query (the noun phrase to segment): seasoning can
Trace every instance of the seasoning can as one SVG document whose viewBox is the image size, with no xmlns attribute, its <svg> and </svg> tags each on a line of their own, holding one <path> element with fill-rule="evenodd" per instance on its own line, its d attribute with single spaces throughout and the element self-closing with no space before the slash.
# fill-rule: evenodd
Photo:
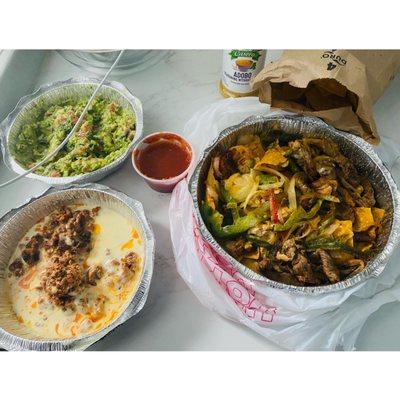
<svg viewBox="0 0 400 400">
<path fill-rule="evenodd" d="M 261 71 L 265 64 L 267 50 L 239 50 L 231 49 L 223 51 L 223 58 L 222 77 L 220 81 L 219 87 L 221 94 L 225 97 L 236 97 L 253 96 L 257 94 L 257 90 L 252 90 L 250 83 L 252 78 L 253 78 Z"/>
</svg>

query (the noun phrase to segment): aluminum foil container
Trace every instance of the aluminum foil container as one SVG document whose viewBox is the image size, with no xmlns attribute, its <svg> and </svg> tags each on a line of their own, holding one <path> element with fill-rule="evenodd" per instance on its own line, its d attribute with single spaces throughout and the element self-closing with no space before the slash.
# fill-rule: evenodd
<svg viewBox="0 0 400 400">
<path fill-rule="evenodd" d="M 39 197 L 32 198 L 24 204 L 10 211 L 0 219 L 0 347 L 9 350 L 38 350 L 42 351 L 55 350 L 61 351 L 70 350 L 83 350 L 102 338 L 118 326 L 137 314 L 143 307 L 146 301 L 153 272 L 155 243 L 154 235 L 146 217 L 141 203 L 125 195 L 98 184 L 84 184 L 82 185 L 72 185 L 62 188 L 51 188 Z M 61 340 L 46 340 L 33 336 L 31 332 L 17 321 L 5 289 L 6 281 L 6 269 L 16 245 L 30 227 L 57 208 L 63 205 L 78 203 L 84 202 L 109 207 L 127 218 L 135 220 L 138 224 L 145 249 L 142 272 L 137 288 L 121 313 L 115 320 L 98 332 L 74 338 Z"/>
<path fill-rule="evenodd" d="M 224 257 L 244 276 L 258 283 L 296 293 L 315 295 L 337 291 L 354 286 L 370 278 L 379 276 L 385 267 L 390 255 L 399 241 L 400 225 L 400 196 L 394 180 L 371 146 L 361 138 L 336 129 L 317 118 L 297 115 L 286 115 L 282 116 L 252 116 L 237 125 L 225 129 L 204 151 L 197 165 L 189 183 L 189 188 L 193 199 L 195 211 L 199 224 L 200 231 L 203 237 L 218 253 Z M 386 211 L 383 231 L 379 238 L 377 249 L 368 259 L 364 270 L 355 276 L 335 284 L 311 287 L 302 287 L 285 284 L 273 281 L 251 270 L 229 255 L 214 238 L 207 228 L 202 218 L 199 207 L 204 197 L 204 184 L 211 161 L 214 155 L 227 149 L 235 143 L 238 136 L 244 132 L 258 134 L 269 131 L 280 128 L 284 132 L 306 137 L 328 138 L 336 142 L 344 155 L 353 161 L 360 174 L 369 178 L 374 188 L 378 205 Z"/>
<path fill-rule="evenodd" d="M 67 80 L 51 83 L 43 86 L 33 93 L 21 98 L 15 108 L 0 125 L 0 138 L 4 161 L 8 168 L 18 174 L 20 174 L 26 171 L 12 156 L 9 150 L 12 146 L 23 125 L 34 122 L 34 111 L 38 104 L 42 106 L 52 106 L 68 98 L 81 98 L 83 95 L 88 97 L 92 94 L 100 80 L 93 78 L 72 78 Z M 52 186 L 66 185 L 72 183 L 94 182 L 103 178 L 118 168 L 129 155 L 135 144 L 142 137 L 143 123 L 143 112 L 140 100 L 133 96 L 125 86 L 117 82 L 105 82 L 98 94 L 109 100 L 115 101 L 120 106 L 132 110 L 136 117 L 136 133 L 131 143 L 123 154 L 117 159 L 108 165 L 104 167 L 94 171 L 76 176 L 66 177 L 50 177 L 41 175 L 34 173 L 28 174 L 27 177 L 42 181 Z"/>
</svg>

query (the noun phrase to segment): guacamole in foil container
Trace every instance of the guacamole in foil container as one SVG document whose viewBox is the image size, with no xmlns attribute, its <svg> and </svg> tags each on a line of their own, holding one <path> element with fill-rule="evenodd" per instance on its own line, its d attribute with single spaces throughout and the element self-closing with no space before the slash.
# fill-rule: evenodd
<svg viewBox="0 0 400 400">
<path fill-rule="evenodd" d="M 135 136 L 135 117 L 132 111 L 124 109 L 115 102 L 106 99 L 101 96 L 95 99 L 81 125 L 64 148 L 50 162 L 35 171 L 39 174 L 56 177 L 78 175 L 96 170 L 109 164 L 121 155 Z M 88 97 L 77 100 L 67 100 L 58 105 L 49 107 L 37 108 L 37 121 L 23 125 L 14 145 L 10 150 L 15 159 L 26 169 L 33 167 L 58 146 L 72 129 L 87 103 Z"/>
<path fill-rule="evenodd" d="M 141 135 L 143 123 L 142 108 L 139 100 L 132 96 L 124 86 L 116 82 L 107 82 L 100 90 L 79 128 L 62 150 L 47 163 L 28 176 L 41 180 L 53 185 L 82 181 L 95 181 L 102 178 L 120 165 L 128 155 L 133 146 Z M 41 88 L 36 92 L 21 99 L 15 109 L 0 126 L 4 158 L 7 166 L 17 173 L 21 173 L 37 164 L 57 147 L 69 133 L 78 119 L 95 87 L 97 80 L 83 78 L 54 83 Z"/>
</svg>

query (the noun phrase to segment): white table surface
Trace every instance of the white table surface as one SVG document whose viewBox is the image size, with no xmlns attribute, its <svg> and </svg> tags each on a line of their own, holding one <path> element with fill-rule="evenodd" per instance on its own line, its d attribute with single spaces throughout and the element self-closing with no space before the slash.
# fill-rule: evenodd
<svg viewBox="0 0 400 400">
<path fill-rule="evenodd" d="M 141 201 L 154 230 L 156 239 L 156 259 L 153 278 L 147 303 L 141 313 L 92 346 L 90 350 L 281 350 L 277 346 L 246 328 L 226 320 L 202 306 L 176 272 L 169 231 L 168 208 L 170 195 L 154 192 L 134 172 L 129 159 L 119 170 L 100 182 Z M 173 51 L 159 64 L 129 76 L 113 77 L 123 83 L 142 101 L 144 110 L 144 135 L 161 130 L 182 132 L 185 122 L 200 108 L 222 98 L 217 90 L 221 66 L 221 51 Z M 356 346 L 361 350 L 400 350 L 400 308 L 398 303 L 392 303 L 383 307 L 371 316 L 362 330 Z M 381 133 L 400 140 L 400 73 L 374 108 L 376 121 Z M 32 87 L 37 87 L 48 82 L 85 74 L 64 60 L 56 52 L 47 52 Z M 0 192 L 0 215 L 25 199 L 44 190 L 46 185 L 32 180 L 24 179 L 16 184 Z M 12 176 L 4 167 L 0 167 L 0 182 Z M 271 50 L 268 59 L 276 58 L 281 52 Z M 32 63 L 35 56 L 32 52 Z"/>
</svg>

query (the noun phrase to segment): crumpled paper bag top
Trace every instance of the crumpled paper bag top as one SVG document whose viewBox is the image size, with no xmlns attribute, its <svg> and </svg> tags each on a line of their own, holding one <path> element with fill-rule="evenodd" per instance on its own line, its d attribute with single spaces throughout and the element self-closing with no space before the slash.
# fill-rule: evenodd
<svg viewBox="0 0 400 400">
<path fill-rule="evenodd" d="M 260 101 L 269 104 L 273 107 L 319 117 L 339 129 L 360 136 L 369 142 L 375 145 L 379 143 L 379 137 L 373 115 L 372 106 L 374 101 L 378 99 L 396 73 L 400 65 L 400 51 L 394 50 L 383 51 L 361 50 L 290 50 L 284 52 L 280 59 L 269 64 L 255 77 L 252 83 L 254 89 L 258 89 Z"/>
</svg>

